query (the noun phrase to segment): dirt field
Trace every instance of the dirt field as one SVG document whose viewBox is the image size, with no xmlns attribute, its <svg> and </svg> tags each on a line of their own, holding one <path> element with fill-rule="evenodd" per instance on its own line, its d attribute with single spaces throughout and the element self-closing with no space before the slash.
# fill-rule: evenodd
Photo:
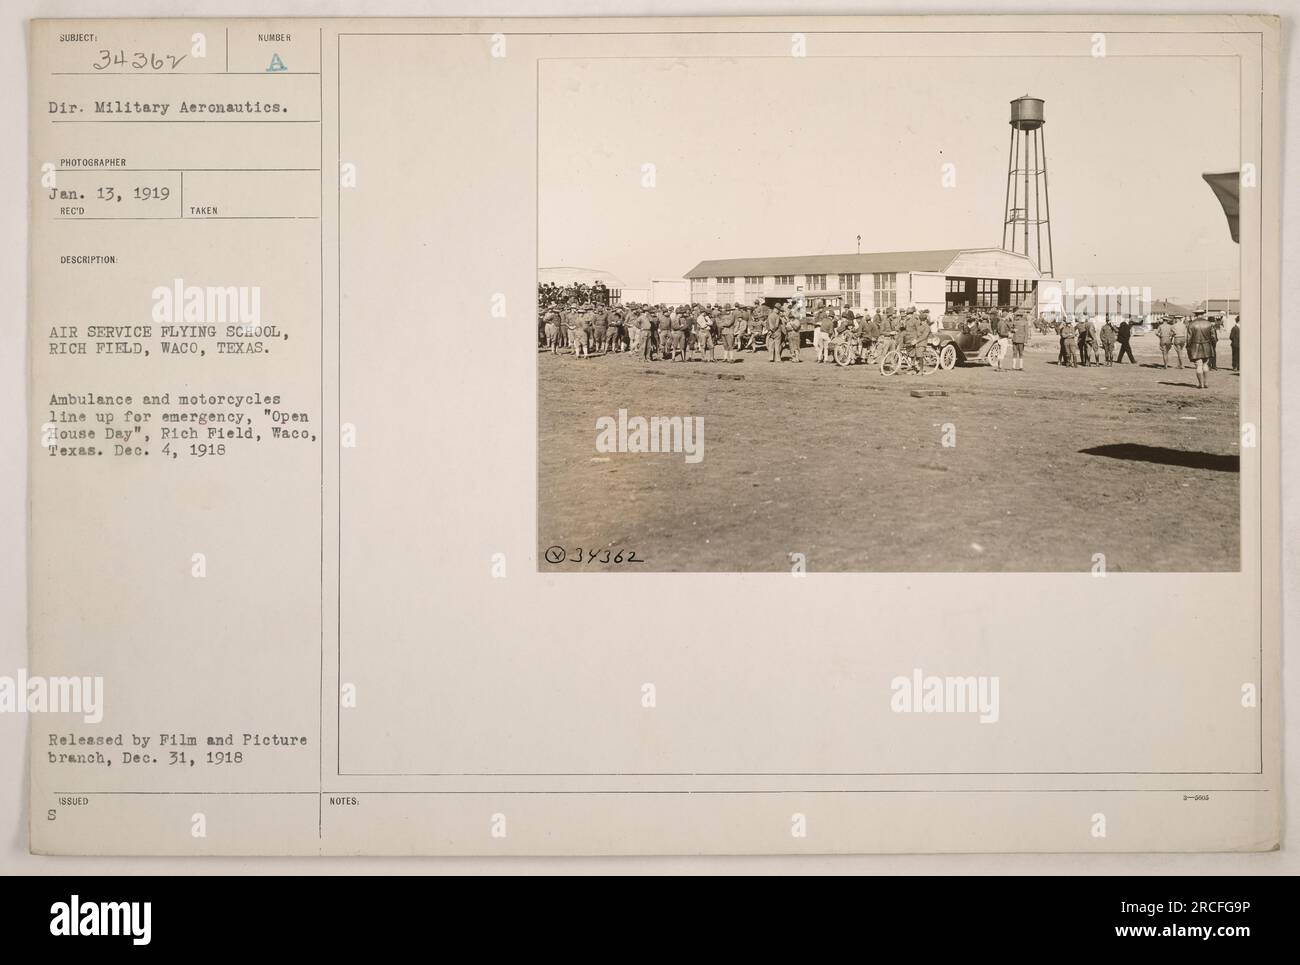
<svg viewBox="0 0 1300 965">
<path fill-rule="evenodd" d="M 1217 571 L 1239 569 L 1238 378 L 1228 370 L 1228 343 L 1220 341 L 1221 368 L 1201 392 L 1191 369 L 1161 368 L 1154 336 L 1133 339 L 1139 365 L 1071 369 L 1056 366 L 1057 338 L 1039 335 L 1026 354 L 1025 371 L 1000 374 L 980 365 L 928 376 L 882 376 L 874 367 L 816 364 L 811 349 L 803 349 L 804 364 L 767 362 L 765 354 L 743 354 L 735 364 L 646 362 L 624 354 L 583 359 L 539 353 L 539 565 L 543 570 L 766 571 L 791 569 L 791 554 L 804 553 L 807 571 L 1074 571 L 1091 569 L 1095 553 L 1104 553 L 1108 571 Z M 703 416 L 703 460 L 689 465 L 681 453 L 597 453 L 596 420 L 624 408 L 632 416 Z M 947 396 L 915 398 L 912 389 L 943 389 Z M 615 565 L 620 550 L 646 562 Z"/>
</svg>

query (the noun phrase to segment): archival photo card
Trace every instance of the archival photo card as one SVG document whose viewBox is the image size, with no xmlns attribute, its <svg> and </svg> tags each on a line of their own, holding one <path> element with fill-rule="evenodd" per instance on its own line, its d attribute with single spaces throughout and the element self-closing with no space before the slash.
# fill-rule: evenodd
<svg viewBox="0 0 1300 965">
<path fill-rule="evenodd" d="M 1280 22 L 1271 17 L 38 20 L 30 25 L 30 661 L 0 691 L 30 718 L 30 850 L 41 855 L 705 855 L 1270 851 L 1281 840 Z"/>
</svg>

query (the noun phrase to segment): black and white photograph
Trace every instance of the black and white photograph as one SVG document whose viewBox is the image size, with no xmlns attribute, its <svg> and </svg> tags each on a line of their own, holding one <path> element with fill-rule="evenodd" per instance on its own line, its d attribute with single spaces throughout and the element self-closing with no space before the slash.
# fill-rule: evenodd
<svg viewBox="0 0 1300 965">
<path fill-rule="evenodd" d="M 1075 57 L 1038 57 L 1030 40 L 1016 56 L 808 57 L 795 37 L 790 57 L 553 60 L 541 64 L 539 99 L 538 450 L 539 568 L 545 571 L 1234 571 L 1240 568 L 1240 348 L 1257 330 L 1241 312 L 1236 193 L 1254 175 L 1240 156 L 1238 67 L 1231 57 L 1108 57 L 1103 37 Z"/>
</svg>

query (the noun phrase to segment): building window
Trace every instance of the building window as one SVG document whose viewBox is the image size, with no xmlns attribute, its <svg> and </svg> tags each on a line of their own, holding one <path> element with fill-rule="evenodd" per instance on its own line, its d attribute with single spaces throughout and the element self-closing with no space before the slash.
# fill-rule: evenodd
<svg viewBox="0 0 1300 965">
<path fill-rule="evenodd" d="M 856 308 L 861 306 L 860 293 L 860 274 L 839 274 L 839 288 L 844 294 L 843 307 L 852 307 Z"/>
<path fill-rule="evenodd" d="M 875 273 L 874 278 L 874 304 L 876 308 L 882 308 L 897 307 L 896 293 L 897 273 Z"/>
<path fill-rule="evenodd" d="M 747 303 L 751 303 L 763 297 L 763 284 L 764 280 L 763 276 L 744 276 L 744 285 L 745 299 Z"/>
<path fill-rule="evenodd" d="M 734 275 L 729 277 L 718 277 L 715 279 L 717 286 L 734 285 Z"/>
<path fill-rule="evenodd" d="M 794 275 L 776 275 L 773 283 L 778 286 L 794 286 Z"/>
<path fill-rule="evenodd" d="M 1026 300 L 1034 293 L 1036 286 L 1036 282 L 1028 279 L 1012 279 L 1010 287 L 1010 297 L 1013 306 L 1017 307 Z"/>
<path fill-rule="evenodd" d="M 820 274 L 818 275 L 806 275 L 806 291 L 826 291 L 826 275 Z"/>
<path fill-rule="evenodd" d="M 977 278 L 976 305 L 982 308 L 994 308 L 998 306 L 998 291 L 999 283 L 997 279 Z"/>
<path fill-rule="evenodd" d="M 708 280 L 704 278 L 691 278 L 691 301 L 695 303 L 702 303 L 707 300 L 708 284 Z"/>
<path fill-rule="evenodd" d="M 947 292 L 952 293 L 964 293 L 966 290 L 966 279 L 950 279 L 947 279 Z"/>
</svg>

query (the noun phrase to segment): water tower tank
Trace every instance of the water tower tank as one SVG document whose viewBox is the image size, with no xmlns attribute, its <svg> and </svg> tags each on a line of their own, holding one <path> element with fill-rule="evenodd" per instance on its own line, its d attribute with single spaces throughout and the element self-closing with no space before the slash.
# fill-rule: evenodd
<svg viewBox="0 0 1300 965">
<path fill-rule="evenodd" d="M 1050 209 L 1047 187 L 1047 163 L 1044 135 L 1045 131 L 1044 100 L 1026 95 L 1010 101 L 1010 142 L 1008 160 L 1007 187 L 1004 206 L 1003 249 L 1022 254 L 1050 277 L 1053 272 Z"/>
<path fill-rule="evenodd" d="M 1019 130 L 1026 131 L 1038 129 L 1045 123 L 1044 116 L 1044 99 L 1025 96 L 1011 101 L 1011 113 L 1010 124 Z"/>
</svg>

